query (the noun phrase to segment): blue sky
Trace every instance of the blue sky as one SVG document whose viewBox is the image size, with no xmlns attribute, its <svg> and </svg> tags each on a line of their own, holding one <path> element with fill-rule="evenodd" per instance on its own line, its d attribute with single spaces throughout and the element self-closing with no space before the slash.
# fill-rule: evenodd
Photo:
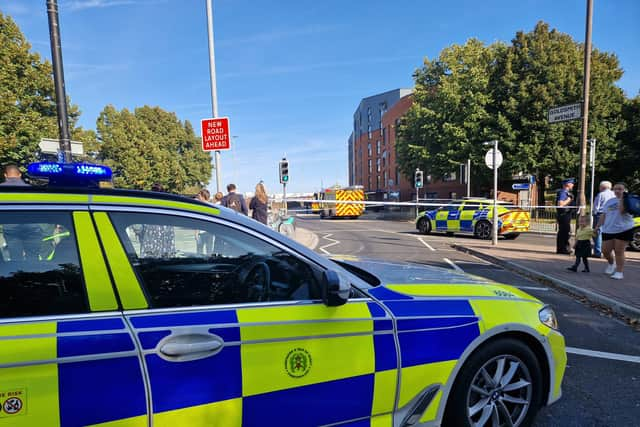
<svg viewBox="0 0 640 427">
<path fill-rule="evenodd" d="M 443 47 L 475 37 L 489 43 L 496 40 L 509 41 L 518 30 L 531 30 L 540 19 L 580 41 L 584 39 L 585 0 L 452 0 L 448 1 L 306 0 L 269 1 L 216 0 L 214 6 L 219 105 L 220 115 L 230 116 L 234 150 L 222 153 L 222 183 L 235 182 L 241 191 L 251 191 L 257 181 L 263 178 L 270 191 L 277 191 L 277 161 L 285 153 L 290 161 L 291 191 L 313 191 L 322 184 L 347 183 L 347 141 L 352 125 L 352 114 L 361 98 L 395 88 L 412 86 L 412 74 L 426 56 L 434 58 Z M 108 104 L 130 108 L 143 105 L 158 105 L 199 126 L 199 120 L 211 115 L 208 63 L 205 0 L 59 0 L 61 29 L 68 96 L 82 109 L 81 125 L 93 129 L 99 112 Z M 625 73 L 619 84 L 630 97 L 640 92 L 640 0 L 595 0 L 593 39 L 596 48 L 617 53 Z M 37 52 L 50 58 L 45 0 L 0 0 L 0 10 L 15 19 Z"/>
</svg>

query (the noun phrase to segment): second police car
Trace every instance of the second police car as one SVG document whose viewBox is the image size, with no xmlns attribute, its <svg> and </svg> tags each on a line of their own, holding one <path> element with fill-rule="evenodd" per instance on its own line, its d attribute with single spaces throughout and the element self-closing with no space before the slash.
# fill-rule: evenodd
<svg viewBox="0 0 640 427">
<path fill-rule="evenodd" d="M 565 347 L 552 309 L 519 289 L 441 268 L 355 259 L 329 260 L 262 225 L 232 211 L 176 196 L 145 192 L 92 189 L 0 188 L 0 224 L 5 242 L 0 263 L 0 427 L 43 426 L 324 426 L 437 426 L 530 425 L 539 409 L 559 399 L 566 362 Z"/>
<path fill-rule="evenodd" d="M 493 214 L 493 201 L 488 199 L 467 199 L 459 201 L 454 201 L 437 209 L 422 212 L 416 220 L 416 227 L 421 233 L 426 234 L 434 231 L 450 233 L 462 233 L 471 234 L 482 239 L 490 239 L 492 234 Z M 498 209 L 498 234 L 508 239 L 515 239 L 523 232 L 529 231 L 530 223 L 530 216 L 529 212 L 499 202 Z"/>
</svg>

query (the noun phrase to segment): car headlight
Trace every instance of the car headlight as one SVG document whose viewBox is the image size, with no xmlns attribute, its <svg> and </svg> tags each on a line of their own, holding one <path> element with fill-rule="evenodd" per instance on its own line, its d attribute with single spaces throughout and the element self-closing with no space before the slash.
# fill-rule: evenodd
<svg viewBox="0 0 640 427">
<path fill-rule="evenodd" d="M 544 306 L 539 312 L 539 320 L 545 325 L 555 330 L 559 329 L 558 328 L 558 323 L 557 318 L 553 309 L 549 306 Z"/>
</svg>

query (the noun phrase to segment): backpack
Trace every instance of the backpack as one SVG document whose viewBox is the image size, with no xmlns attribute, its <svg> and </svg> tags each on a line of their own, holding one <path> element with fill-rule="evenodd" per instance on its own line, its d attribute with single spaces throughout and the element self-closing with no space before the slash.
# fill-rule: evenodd
<svg viewBox="0 0 640 427">
<path fill-rule="evenodd" d="M 241 196 L 234 193 L 228 196 L 227 203 L 227 207 L 237 212 L 241 212 L 242 210 L 241 200 Z"/>
<path fill-rule="evenodd" d="M 631 194 L 625 193 L 623 200 L 624 206 L 624 210 L 634 216 L 640 216 L 640 195 L 635 194 Z"/>
</svg>

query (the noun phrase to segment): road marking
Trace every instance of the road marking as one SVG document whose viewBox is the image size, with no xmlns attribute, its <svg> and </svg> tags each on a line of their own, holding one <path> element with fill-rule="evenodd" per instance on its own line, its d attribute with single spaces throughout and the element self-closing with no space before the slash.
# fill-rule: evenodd
<svg viewBox="0 0 640 427">
<path fill-rule="evenodd" d="M 332 233 L 331 233 L 324 235 L 322 238 L 333 242 L 319 248 L 321 251 L 328 255 L 332 255 L 327 251 L 326 248 L 336 245 L 340 243 L 340 241 L 333 239 L 329 238 L 329 236 L 332 236 Z"/>
<path fill-rule="evenodd" d="M 640 356 L 635 356 L 623 354 L 606 352 L 584 349 L 575 348 L 571 347 L 566 347 L 566 353 L 587 356 L 598 358 L 623 361 L 635 363 L 640 363 Z"/>
<path fill-rule="evenodd" d="M 463 272 L 465 271 L 456 264 L 454 262 L 447 258 L 443 258 L 445 262 L 446 262 L 453 267 L 452 268 L 459 272 Z"/>
<path fill-rule="evenodd" d="M 426 242 L 424 241 L 422 237 L 418 237 L 418 240 L 429 249 L 432 251 L 436 251 L 433 247 Z"/>
</svg>

